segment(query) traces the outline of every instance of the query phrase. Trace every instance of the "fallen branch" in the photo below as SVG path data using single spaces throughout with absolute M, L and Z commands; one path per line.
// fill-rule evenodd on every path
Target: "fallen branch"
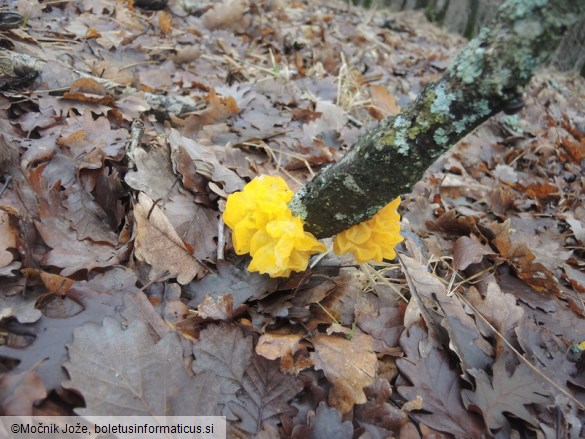
M 299 216 L 305 224 L 305 229 L 319 238 L 331 236 L 371 217 L 395 197 L 408 192 L 436 159 L 483 122 L 501 111 L 512 114 L 523 108 L 522 93 L 538 67 L 550 58 L 568 28 L 585 14 L 585 2 L 570 0 L 509 0 L 501 5 L 497 16 L 490 28 L 484 29 L 476 39 L 472 40 L 453 62 L 451 67 L 440 80 L 427 86 L 413 103 L 398 115 L 386 118 L 374 129 L 359 138 L 348 153 L 338 162 L 322 171 L 308 184 L 296 193 L 289 206 L 294 215 Z

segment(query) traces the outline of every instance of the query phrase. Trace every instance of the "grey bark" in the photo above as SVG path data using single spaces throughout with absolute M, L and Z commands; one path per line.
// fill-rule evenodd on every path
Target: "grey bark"
M 338 162 L 322 171 L 308 184 L 296 193 L 289 206 L 293 213 L 304 221 L 306 229 L 320 238 L 331 236 L 371 217 L 395 197 L 408 192 L 432 163 L 458 141 L 490 117 L 503 110 L 510 112 L 517 110 L 521 103 L 520 96 L 539 65 L 549 60 L 566 30 L 585 14 L 585 1 L 565 0 L 509 0 L 502 4 L 492 25 L 485 29 L 459 54 L 443 77 L 425 88 L 414 102 L 398 115 L 386 118 L 377 127 L 358 139 L 347 154 Z

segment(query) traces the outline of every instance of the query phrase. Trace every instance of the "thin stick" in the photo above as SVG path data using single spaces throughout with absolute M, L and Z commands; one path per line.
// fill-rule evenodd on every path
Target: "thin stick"
M 223 260 L 224 258 L 225 236 L 224 230 L 225 231 L 224 223 L 222 215 L 219 216 L 218 227 L 218 232 L 217 255 L 217 260 Z

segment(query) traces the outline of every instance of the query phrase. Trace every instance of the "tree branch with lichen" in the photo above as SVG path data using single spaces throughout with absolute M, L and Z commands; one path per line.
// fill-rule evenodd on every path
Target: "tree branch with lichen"
M 484 28 L 478 37 L 470 42 L 456 58 L 449 69 L 439 81 L 429 84 L 412 104 L 399 114 L 385 119 L 375 128 L 359 138 L 346 155 L 338 162 L 325 169 L 295 195 L 289 205 L 292 213 L 303 221 L 305 229 L 319 238 L 331 236 L 370 218 L 397 196 L 408 192 L 433 162 L 456 143 L 489 118 L 502 111 L 512 113 L 522 109 L 521 95 L 538 67 L 549 60 L 567 29 L 585 14 L 585 2 L 572 0 L 508 0 L 500 6 L 498 14 L 489 28 Z

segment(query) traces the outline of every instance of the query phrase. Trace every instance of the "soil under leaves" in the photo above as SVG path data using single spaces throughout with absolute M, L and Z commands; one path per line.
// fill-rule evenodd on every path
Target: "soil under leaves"
M 0 413 L 7 415 L 53 414 L 132 415 L 225 415 L 228 420 L 228 437 L 364 438 L 580 437 L 585 407 L 585 306 L 585 80 L 544 70 L 527 91 L 522 113 L 495 117 L 441 158 L 403 200 L 403 242 L 398 260 L 375 266 L 357 266 L 351 259 L 325 255 L 309 271 L 278 281 L 246 271 L 247 259 L 235 257 L 220 215 L 226 197 L 258 174 L 283 175 L 295 189 L 344 153 L 358 136 L 411 101 L 426 84 L 438 78 L 465 41 L 428 25 L 420 14 L 392 15 L 331 2 L 237 1 L 211 2 L 172 1 L 163 11 L 149 12 L 124 1 L 18 2 L 26 27 L 0 32 L 1 47 L 38 58 L 43 71 L 31 85 L 13 84 L 0 92 L 0 182 L 7 185 L 0 198 L 0 287 L 1 337 Z M 8 1 L 7 9 L 17 11 L 17 1 Z

